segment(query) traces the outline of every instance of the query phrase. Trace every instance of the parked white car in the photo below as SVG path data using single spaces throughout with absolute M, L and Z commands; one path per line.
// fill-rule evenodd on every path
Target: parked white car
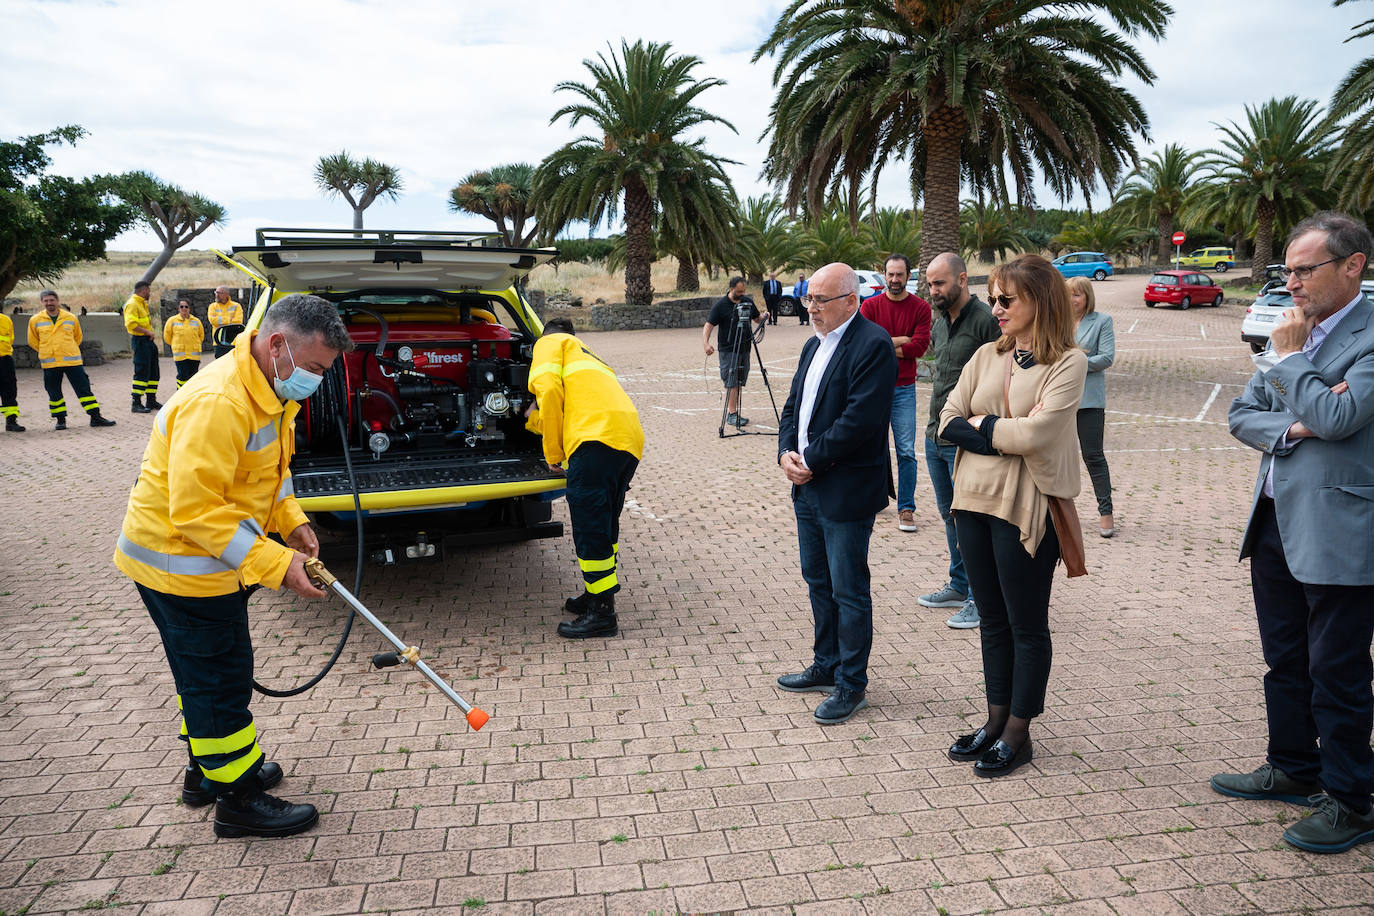
M 1261 291 L 1255 302 L 1248 307 L 1241 328 L 1241 339 L 1249 344 L 1253 354 L 1262 352 L 1268 347 L 1270 332 L 1284 312 L 1293 305 L 1291 293 L 1285 288 L 1282 280 L 1271 280 Z M 1360 286 L 1365 295 L 1374 298 L 1374 280 L 1364 280 Z

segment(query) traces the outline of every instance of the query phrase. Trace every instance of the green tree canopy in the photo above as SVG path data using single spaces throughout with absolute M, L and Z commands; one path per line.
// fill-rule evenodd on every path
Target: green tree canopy
M 546 235 L 537 223 L 533 197 L 533 178 L 536 166 L 528 163 L 511 163 L 473 171 L 450 190 L 449 209 L 454 212 L 465 212 L 482 216 L 495 224 L 506 245 L 512 247 L 531 247 Z
M 796 223 L 787 216 L 779 198 L 773 194 L 747 198 L 739 214 L 739 233 L 736 246 L 736 259 L 744 272 L 752 282 L 761 282 L 767 272 L 802 264 L 804 248 Z
M 0 142 L 0 301 L 23 282 L 51 283 L 60 278 L 64 269 L 79 261 L 105 258 L 107 243 L 134 222 L 134 212 L 111 196 L 113 181 L 109 176 L 75 179 L 47 174 L 51 161 L 45 147 L 61 143 L 74 145 L 87 133 L 79 126 L 69 125 L 44 133 Z
M 314 179 L 319 189 L 327 195 L 342 197 L 353 209 L 353 229 L 363 229 L 363 212 L 381 197 L 395 200 L 404 187 L 398 168 L 370 158 L 355 161 L 346 150 L 337 154 L 320 157 L 315 167 Z
M 1170 263 L 1172 239 L 1175 223 L 1183 212 L 1188 193 L 1198 171 L 1199 153 L 1187 151 L 1179 144 L 1168 144 L 1161 150 L 1144 159 L 1116 192 L 1114 206 L 1128 219 L 1143 225 L 1154 224 L 1158 237 L 1156 259 L 1160 266 Z
M 1374 55 L 1362 60 L 1345 76 L 1333 95 L 1328 116 L 1329 125 L 1344 122 L 1340 129 L 1340 145 L 1331 161 L 1326 184 L 1338 190 L 1341 205 L 1359 211 L 1369 209 L 1374 203 Z M 1374 17 L 1356 25 L 1345 42 L 1374 36 Z M 1335 0 L 1333 6 L 1341 6 L 1351 0 Z
M 118 177 L 115 183 L 116 193 L 139 214 L 141 219 L 158 235 L 163 247 L 141 277 L 141 282 L 151 283 L 172 258 L 176 250 L 184 246 L 213 225 L 222 224 L 226 219 L 226 211 L 221 205 L 201 195 L 162 181 L 147 172 L 135 171 Z
M 701 62 L 696 56 L 672 54 L 670 44 L 622 41 L 619 50 L 583 61 L 593 80 L 588 84 L 566 80 L 554 88 L 581 98 L 553 113 L 551 123 L 567 117 L 571 126 L 589 120 L 597 134 L 580 137 L 550 154 L 537 169 L 534 184 L 541 221 L 559 227 L 574 219 L 585 219 L 595 225 L 618 216 L 623 198 L 626 244 L 626 302 L 649 305 L 653 294 L 649 271 L 653 260 L 655 214 L 659 212 L 665 226 L 680 237 L 696 230 L 720 235 L 730 230 L 726 224 L 690 228 L 687 223 L 693 214 L 714 221 L 716 211 L 701 195 L 734 194 L 723 166 L 731 162 L 706 151 L 704 138 L 687 139 L 688 132 L 712 121 L 734 129 L 732 124 L 694 104 L 704 91 L 724 83 L 718 79 L 695 80 L 692 75 Z

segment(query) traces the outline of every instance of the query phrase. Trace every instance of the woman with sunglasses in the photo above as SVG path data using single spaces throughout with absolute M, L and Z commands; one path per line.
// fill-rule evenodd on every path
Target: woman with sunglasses
M 947 752 L 954 761 L 974 761 L 975 775 L 993 778 L 1011 773 L 1032 758 L 1029 722 L 1043 711 L 1052 655 L 1048 613 L 1053 570 L 1059 558 L 1059 542 L 1049 517 L 1049 496 L 1074 498 L 1081 488 L 1075 423 L 1087 369 L 1087 356 L 1075 344 L 1075 322 L 1065 281 L 1049 261 L 1037 255 L 1023 255 L 991 272 L 989 304 L 1003 334 L 999 340 L 982 346 L 967 364 L 941 412 L 941 438 L 956 444 L 953 507 L 959 546 L 981 617 L 980 630 L 988 712 L 985 724 L 974 733 L 960 737 Z

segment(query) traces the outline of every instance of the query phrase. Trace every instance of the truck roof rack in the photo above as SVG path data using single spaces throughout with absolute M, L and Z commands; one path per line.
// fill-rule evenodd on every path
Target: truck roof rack
M 436 247 L 505 247 L 499 232 L 468 232 L 433 230 L 320 229 L 314 228 L 269 227 L 256 229 L 257 247 L 266 247 L 272 244 L 299 247 L 322 246 L 335 247 L 352 244 L 370 247 L 381 245 L 398 245 Z

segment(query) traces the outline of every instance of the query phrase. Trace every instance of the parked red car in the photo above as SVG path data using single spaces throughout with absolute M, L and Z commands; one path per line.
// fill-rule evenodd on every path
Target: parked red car
M 1223 300 L 1223 292 L 1207 274 L 1186 270 L 1165 270 L 1156 273 L 1152 276 L 1144 292 L 1145 306 L 1153 308 L 1158 303 L 1177 305 L 1185 311 L 1194 304 L 1208 304 L 1219 307 Z

